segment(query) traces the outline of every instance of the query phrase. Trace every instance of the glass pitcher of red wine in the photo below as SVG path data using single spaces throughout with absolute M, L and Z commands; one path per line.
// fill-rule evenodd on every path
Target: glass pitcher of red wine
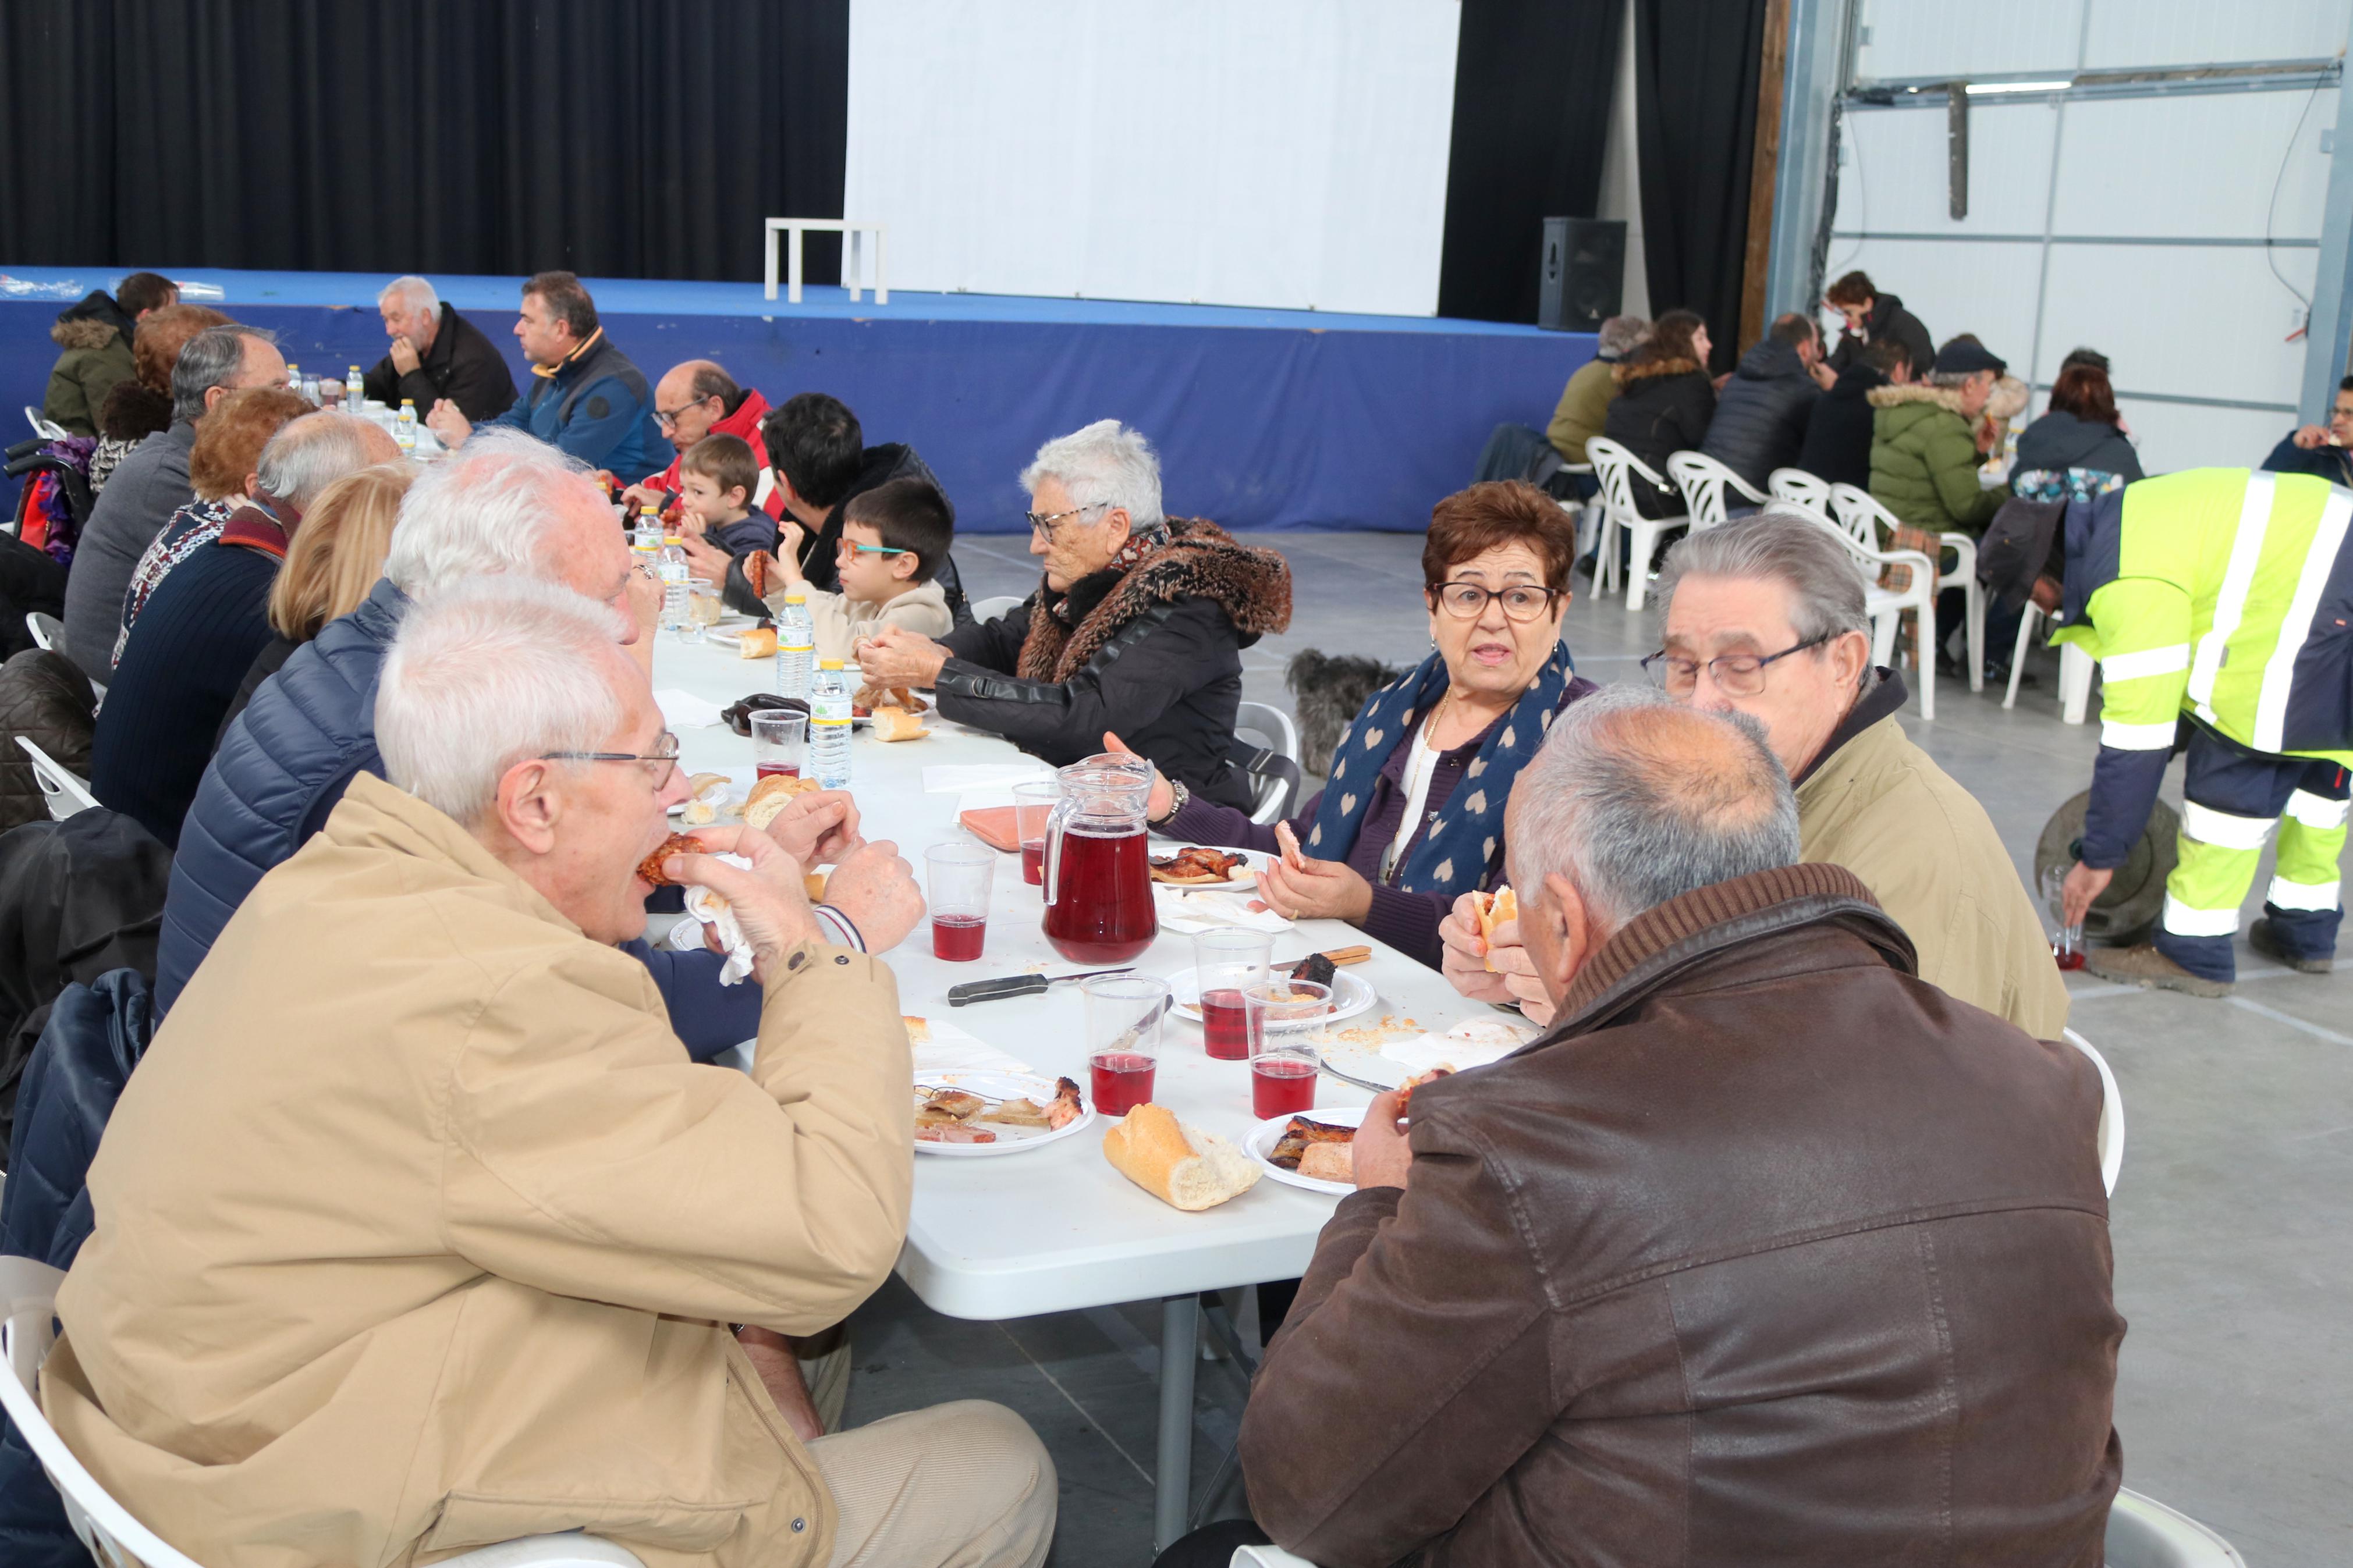
M 1158 934 L 1146 856 L 1146 812 L 1152 775 L 1148 763 L 1113 754 L 1100 754 L 1059 770 L 1062 794 L 1048 822 L 1041 889 L 1045 900 L 1042 932 L 1058 952 L 1074 963 L 1123 963 L 1146 950 Z

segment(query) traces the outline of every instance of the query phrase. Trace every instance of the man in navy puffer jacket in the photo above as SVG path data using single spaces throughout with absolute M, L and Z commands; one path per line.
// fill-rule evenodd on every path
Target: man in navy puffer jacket
M 1809 420 L 1828 373 L 1820 367 L 1820 340 L 1811 319 L 1792 314 L 1777 319 L 1766 337 L 1748 350 L 1719 393 L 1716 408 L 1701 449 L 1731 468 L 1753 488 L 1763 490 L 1773 469 L 1796 465 L 1805 441 Z
M 373 729 L 376 679 L 385 651 L 413 597 L 490 572 L 516 571 L 544 577 L 626 610 L 634 567 L 608 507 L 580 465 L 527 437 L 486 431 L 417 480 L 405 499 L 383 579 L 356 611 L 329 625 L 262 686 L 223 737 L 183 828 L 164 915 L 155 993 L 158 1016 L 168 1010 L 227 921 L 260 878 L 317 832 L 356 773 L 384 772 Z M 656 952 L 638 942 L 628 948 L 648 963 L 670 1009 L 673 1027 L 697 1059 L 707 1059 L 755 1034 L 761 997 L 757 986 L 720 987 L 718 954 Z M 823 909 L 837 941 L 861 947 L 852 916 Z

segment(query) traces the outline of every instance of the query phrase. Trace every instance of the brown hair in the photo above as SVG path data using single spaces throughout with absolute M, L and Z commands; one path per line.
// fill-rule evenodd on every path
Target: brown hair
M 189 474 L 194 493 L 202 500 L 213 500 L 244 492 L 248 478 L 257 471 L 262 449 L 280 428 L 296 417 L 312 412 L 311 405 L 300 395 L 279 386 L 230 390 L 199 422 L 189 458 Z
M 723 498 L 730 489 L 742 489 L 748 506 L 758 484 L 759 469 L 748 444 L 739 437 L 723 433 L 706 436 L 680 458 L 681 474 L 691 472 L 708 478 L 717 485 Z
M 236 324 L 227 315 L 202 305 L 174 304 L 157 309 L 136 325 L 132 346 L 136 376 L 141 384 L 168 396 L 171 391 L 172 373 L 183 347 L 198 333 L 212 327 Z
M 326 623 L 352 612 L 365 599 L 380 577 L 403 497 L 416 475 L 413 464 L 399 462 L 371 466 L 335 480 L 319 494 L 304 515 L 271 586 L 267 615 L 272 628 L 296 643 L 311 641 Z
M 1876 300 L 1876 289 L 1865 272 L 1856 269 L 1843 275 L 1832 283 L 1826 291 L 1825 298 L 1833 306 L 1861 306 Z
M 533 276 L 522 286 L 522 294 L 526 299 L 537 294 L 551 316 L 566 321 L 575 339 L 585 342 L 598 328 L 598 317 L 593 300 L 574 273 L 567 271 L 548 271 Z
M 1497 546 L 1521 542 L 1534 551 L 1541 564 L 1545 586 L 1558 590 L 1568 589 L 1575 552 L 1575 521 L 1546 492 L 1520 480 L 1480 482 L 1445 498 L 1434 507 L 1421 557 L 1427 589 L 1436 590 L 1453 569 Z
M 2080 362 L 2063 370 L 2052 387 L 2049 400 L 2049 409 L 2069 413 L 2086 422 L 2114 426 L 2119 422 L 2112 384 L 2105 368 Z
M 137 319 L 142 311 L 152 311 L 175 301 L 178 295 L 177 286 L 173 280 L 155 273 L 142 271 L 129 274 L 117 285 L 115 295 L 118 305 L 124 313 Z
M 1640 365 L 1654 364 L 1675 359 L 1700 361 L 1693 335 L 1705 325 L 1704 319 L 1695 312 L 1686 310 L 1672 310 L 1659 317 L 1652 324 L 1649 338 L 1630 359 L 1629 363 Z

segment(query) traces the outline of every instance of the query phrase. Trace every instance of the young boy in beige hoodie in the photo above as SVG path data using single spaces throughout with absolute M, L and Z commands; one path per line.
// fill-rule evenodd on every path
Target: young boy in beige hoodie
M 933 578 L 954 541 L 954 520 L 940 492 L 925 479 L 904 477 L 853 496 L 845 505 L 843 529 L 837 551 L 840 592 L 808 586 L 798 563 L 805 531 L 789 518 L 784 522 L 765 601 L 772 614 L 781 614 L 787 593 L 801 592 L 814 625 L 817 658 L 850 660 L 857 637 L 871 636 L 883 625 L 899 626 L 934 639 L 945 635 L 955 625 L 944 591 Z

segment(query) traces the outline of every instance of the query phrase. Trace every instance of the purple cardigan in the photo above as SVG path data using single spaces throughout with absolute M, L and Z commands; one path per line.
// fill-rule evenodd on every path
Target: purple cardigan
M 1454 902 L 1452 894 L 1404 891 L 1382 880 L 1381 858 L 1396 835 L 1408 805 L 1404 773 L 1419 728 L 1401 736 L 1383 765 L 1356 840 L 1344 861 L 1371 883 L 1372 903 L 1360 926 L 1368 934 L 1434 968 L 1440 967 L 1442 946 L 1437 930 Z M 1273 827 L 1252 823 L 1246 812 L 1195 796 L 1155 831 L 1187 842 L 1275 853 L 1280 848 Z M 1422 817 L 1395 864 L 1398 870 L 1409 864 L 1430 821 L 1451 796 L 1493 728 L 1493 724 L 1462 744 L 1440 753 L 1430 778 Z M 1322 797 L 1320 790 L 1289 823 L 1303 844 L 1315 822 Z M 1505 846 L 1500 839 L 1478 886 L 1487 889 L 1501 880 Z M 1562 689 L 1561 708 L 1599 689 L 1595 683 L 1574 676 Z

